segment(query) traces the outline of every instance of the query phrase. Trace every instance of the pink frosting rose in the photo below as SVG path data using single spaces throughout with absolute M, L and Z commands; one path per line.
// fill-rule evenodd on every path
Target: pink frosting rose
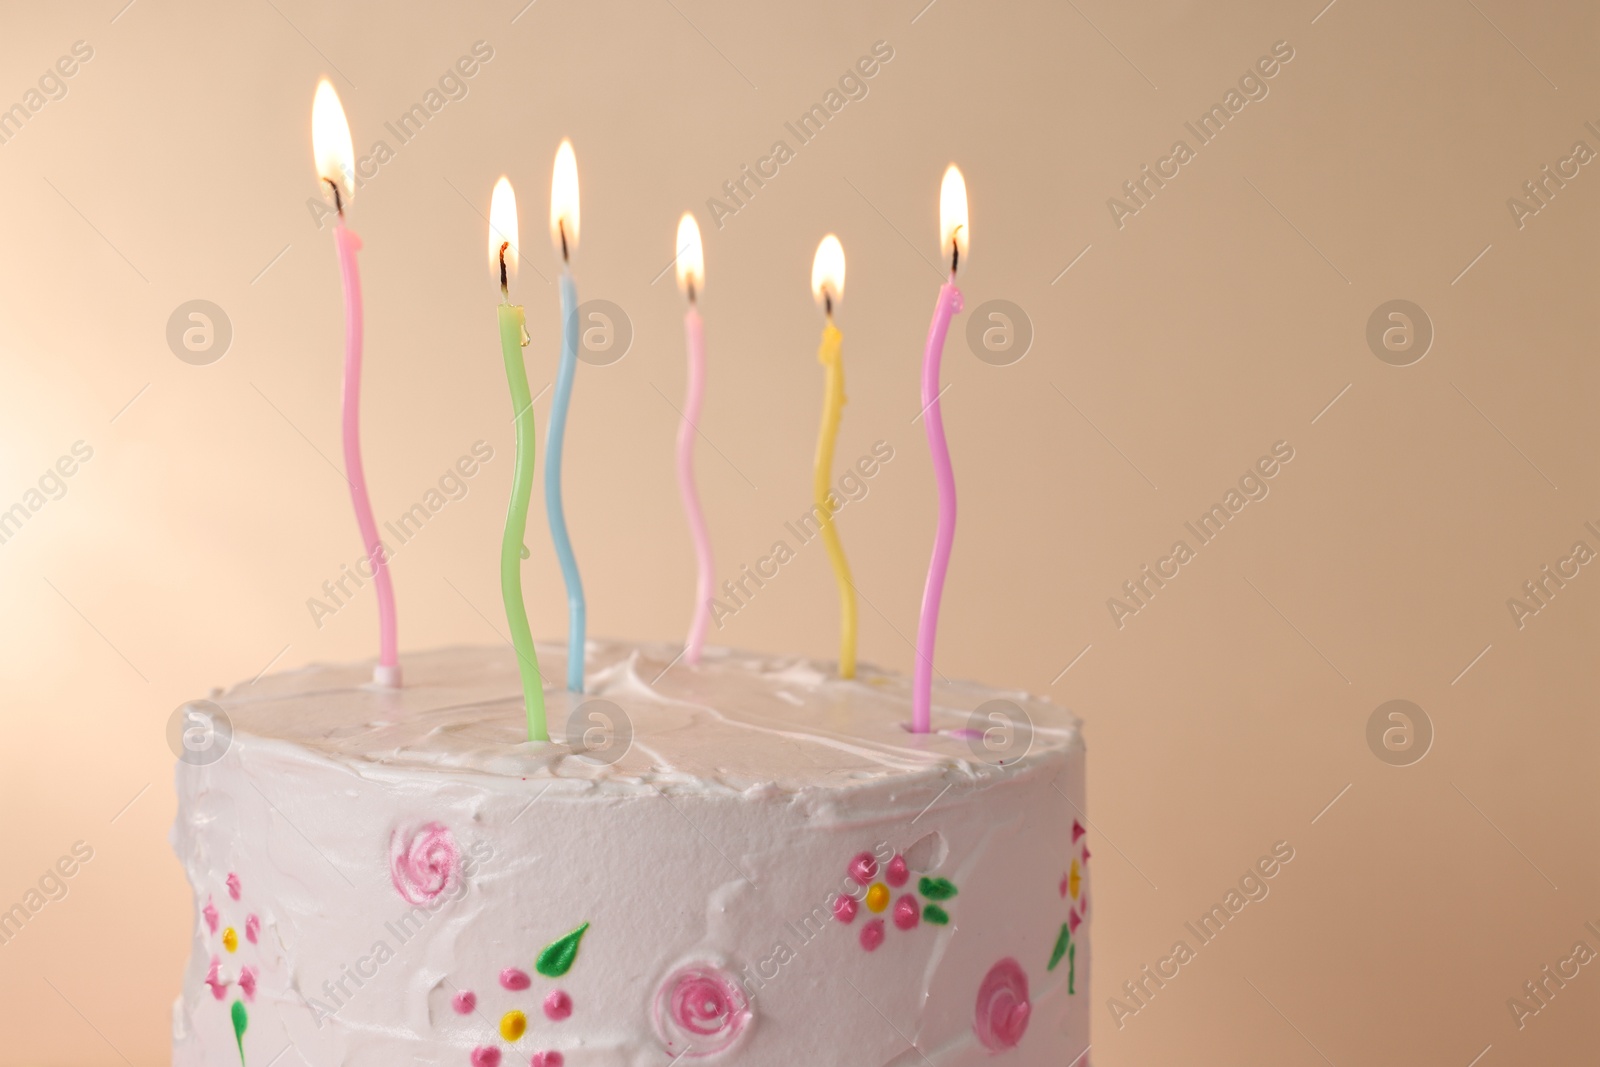
M 1018 1046 L 1025 1034 L 1031 1013 L 1027 976 L 1015 959 L 1005 958 L 995 964 L 981 983 L 976 1001 L 974 1029 L 979 1041 L 993 1053 Z
M 449 829 L 441 823 L 433 822 L 409 832 L 396 829 L 391 836 L 390 861 L 392 882 L 402 898 L 414 905 L 430 904 L 444 894 L 459 877 L 459 850 Z

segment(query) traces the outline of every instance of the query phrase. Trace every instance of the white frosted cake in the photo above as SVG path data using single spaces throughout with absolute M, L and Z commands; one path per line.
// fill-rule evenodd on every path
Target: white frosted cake
M 193 952 L 174 1014 L 174 1063 L 180 1067 L 387 1067 L 414 1063 L 464 1067 L 667 1067 L 682 1060 L 756 1067 L 944 1067 L 995 1062 L 1055 1067 L 1087 1063 L 1089 954 L 1083 747 L 1074 716 L 1041 699 L 960 683 L 936 687 L 933 734 L 912 734 L 910 680 L 868 668 L 844 682 L 820 664 L 709 649 L 699 666 L 673 665 L 677 647 L 592 643 L 586 695 L 547 689 L 552 743 L 527 743 L 515 655 L 508 649 L 454 649 L 407 656 L 403 690 L 374 689 L 371 664 L 316 666 L 265 678 L 213 697 L 231 722 L 231 742 L 214 763 L 179 765 L 175 846 L 196 894 Z M 538 648 L 546 680 L 566 676 L 562 646 Z

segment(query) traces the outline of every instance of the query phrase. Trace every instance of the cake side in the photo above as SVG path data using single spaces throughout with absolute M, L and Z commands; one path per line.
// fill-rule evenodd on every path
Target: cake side
M 698 668 L 668 667 L 675 649 L 594 644 L 589 699 L 607 700 L 630 724 L 632 747 L 607 763 L 563 745 L 521 742 L 515 663 L 510 651 L 462 649 L 407 658 L 408 688 L 395 694 L 361 687 L 367 668 L 306 668 L 219 696 L 235 730 L 225 757 L 206 767 L 180 766 L 176 846 L 197 893 L 194 951 L 174 1017 L 174 1063 L 281 1062 L 364 1064 L 406 1058 L 445 1064 L 668 1064 L 675 1056 L 751 1064 L 969 1064 L 1000 1054 L 1019 1064 L 1069 1063 L 1087 1047 L 1088 895 L 1082 827 L 1084 758 L 1075 718 L 1047 702 L 961 683 L 939 688 L 934 735 L 908 734 L 909 682 L 870 670 L 846 683 L 807 663 L 713 651 Z M 998 758 L 965 732 L 972 711 L 997 699 L 1020 711 L 1033 737 Z M 550 691 L 553 736 L 580 701 Z M 561 648 L 540 646 L 546 677 L 562 677 Z

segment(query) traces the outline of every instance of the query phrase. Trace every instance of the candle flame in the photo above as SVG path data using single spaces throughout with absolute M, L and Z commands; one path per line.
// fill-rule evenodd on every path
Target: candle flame
M 579 229 L 579 188 L 575 155 L 570 139 L 564 139 L 558 149 L 555 160 L 552 180 L 550 217 L 551 237 L 556 248 L 567 260 L 576 249 Z
M 968 255 L 969 232 L 967 194 L 963 175 L 955 165 L 951 163 L 943 177 L 940 196 L 940 227 L 941 255 L 951 255 L 953 275 L 959 260 Z
M 335 183 L 343 200 L 352 200 L 354 193 L 354 150 L 348 123 L 337 92 L 327 79 L 321 79 L 315 94 L 313 106 L 313 147 L 315 164 L 318 176 L 323 182 L 324 195 L 333 201 L 335 192 L 329 183 Z
M 488 251 L 492 272 L 497 280 L 502 280 L 502 262 L 504 266 L 503 286 L 515 273 L 518 260 L 518 219 L 514 192 L 508 179 L 502 175 L 494 186 L 491 203 Z
M 819 305 L 827 307 L 831 315 L 831 307 L 842 300 L 845 277 L 845 258 L 841 243 L 836 235 L 830 233 L 820 241 L 814 258 L 811 284 L 814 297 Z
M 693 299 L 704 288 L 704 256 L 699 228 L 693 214 L 686 212 L 681 218 L 677 233 L 676 273 L 679 287 Z

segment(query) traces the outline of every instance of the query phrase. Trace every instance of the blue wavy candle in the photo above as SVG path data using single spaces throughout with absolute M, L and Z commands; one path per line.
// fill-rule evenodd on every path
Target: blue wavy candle
M 574 692 L 583 692 L 586 630 L 586 607 L 581 578 L 569 536 L 562 499 L 561 480 L 564 435 L 576 368 L 580 326 L 575 282 L 570 269 L 570 254 L 576 243 L 578 227 L 578 191 L 575 158 L 570 141 L 563 141 L 557 154 L 552 184 L 552 237 L 563 257 L 560 293 L 563 334 L 562 350 L 554 388 L 546 448 L 545 485 L 546 508 L 553 542 L 562 571 L 568 599 L 569 626 L 567 668 L 567 688 Z

